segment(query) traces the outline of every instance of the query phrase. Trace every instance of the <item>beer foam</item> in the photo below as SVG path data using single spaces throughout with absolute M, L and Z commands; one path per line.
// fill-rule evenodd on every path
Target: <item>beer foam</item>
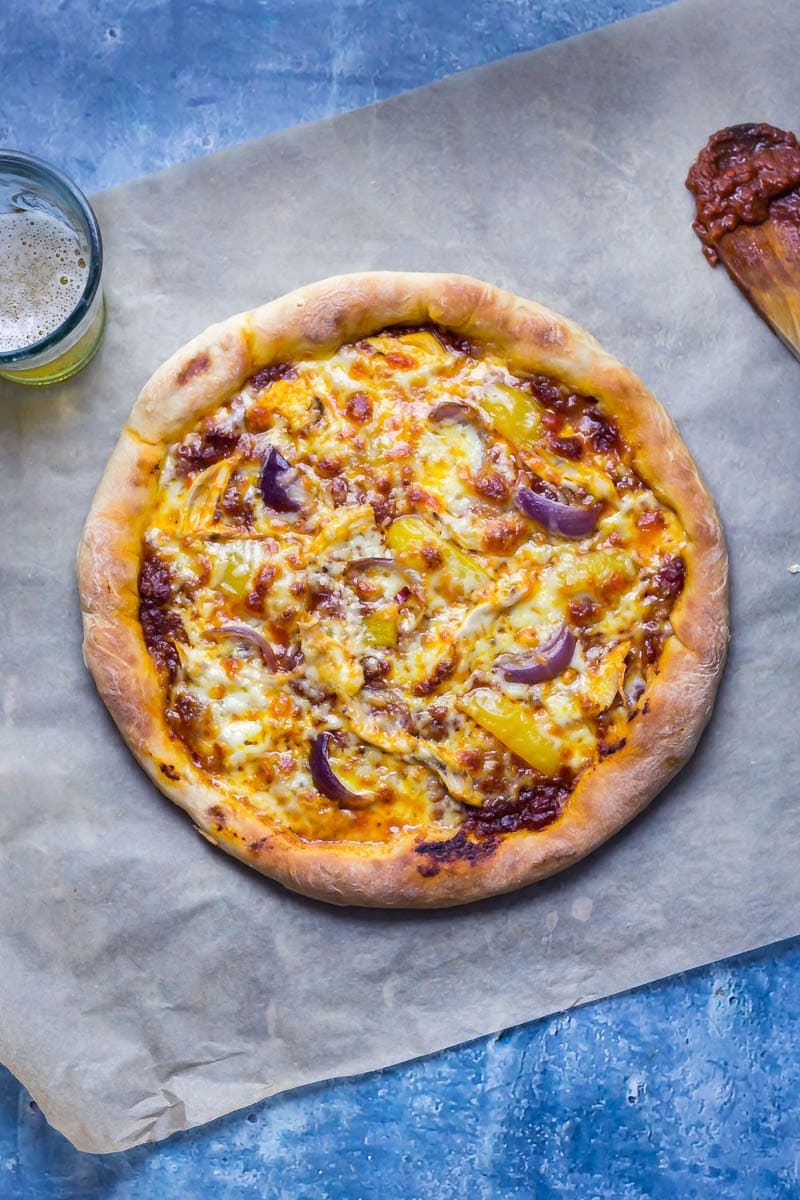
M 0 352 L 4 353 L 25 348 L 50 334 L 69 317 L 81 299 L 88 276 L 88 260 L 73 229 L 48 213 L 32 210 L 0 214 Z

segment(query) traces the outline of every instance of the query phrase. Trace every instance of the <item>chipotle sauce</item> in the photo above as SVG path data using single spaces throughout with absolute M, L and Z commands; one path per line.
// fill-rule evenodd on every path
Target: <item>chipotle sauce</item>
M 742 224 L 759 225 L 768 218 L 772 201 L 789 193 L 800 184 L 800 148 L 794 134 L 764 123 L 740 125 L 723 129 L 712 135 L 692 166 L 686 180 L 686 186 L 696 197 L 696 212 L 693 228 L 704 244 L 704 254 L 713 267 L 719 260 L 718 245 L 721 238 Z

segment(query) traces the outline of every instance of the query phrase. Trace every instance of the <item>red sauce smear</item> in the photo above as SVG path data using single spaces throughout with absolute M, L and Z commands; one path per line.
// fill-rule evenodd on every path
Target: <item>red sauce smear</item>
M 794 134 L 767 124 L 747 124 L 723 129 L 712 135 L 692 166 L 686 180 L 686 186 L 696 197 L 696 212 L 693 228 L 704 245 L 704 253 L 712 267 L 719 261 L 718 246 L 722 237 L 742 224 L 759 225 L 769 217 L 771 201 L 792 191 L 800 182 L 800 148 Z
M 175 644 L 178 640 L 186 643 L 186 634 L 179 617 L 167 607 L 173 595 L 173 583 L 169 565 L 156 554 L 147 550 L 143 559 L 139 579 L 139 617 L 146 646 L 157 666 L 171 680 L 175 677 L 179 664 L 179 659 Z
M 186 475 L 201 471 L 229 456 L 233 451 L 239 440 L 239 434 L 211 427 L 200 436 L 193 434 L 175 450 L 175 466 L 177 474 Z
M 497 797 L 486 802 L 480 807 L 470 808 L 462 824 L 463 832 L 471 834 L 479 839 L 490 838 L 524 829 L 529 830 L 540 830 L 555 821 L 559 816 L 575 784 L 575 779 L 548 779 L 520 789 L 518 797 Z

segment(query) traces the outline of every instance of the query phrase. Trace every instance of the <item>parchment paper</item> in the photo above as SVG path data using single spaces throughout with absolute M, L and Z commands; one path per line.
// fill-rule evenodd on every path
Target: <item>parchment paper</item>
M 796 129 L 800 21 L 795 0 L 685 0 L 675 6 L 564 44 L 489 66 L 355 114 L 274 136 L 100 195 L 95 199 L 106 242 L 110 320 L 106 343 L 94 366 L 65 386 L 39 392 L 4 386 L 0 398 L 2 450 L 3 706 L 0 914 L 0 1058 L 21 1078 L 52 1122 L 83 1150 L 111 1151 L 203 1122 L 279 1090 L 402 1060 L 800 931 L 797 781 L 798 588 L 786 565 L 800 558 L 797 505 L 800 368 L 721 273 L 708 270 L 690 228 L 691 204 L 682 179 L 707 134 L 724 124 L 759 119 Z M 734 643 L 715 718 L 692 763 L 644 816 L 591 859 L 559 878 L 506 899 L 436 915 L 342 911 L 292 896 L 211 848 L 148 782 L 126 751 L 82 666 L 73 558 L 83 519 L 102 468 L 140 385 L 169 352 L 208 323 L 331 272 L 389 268 L 464 270 L 540 300 L 583 323 L 645 379 L 673 411 L 720 504 L 734 568 Z

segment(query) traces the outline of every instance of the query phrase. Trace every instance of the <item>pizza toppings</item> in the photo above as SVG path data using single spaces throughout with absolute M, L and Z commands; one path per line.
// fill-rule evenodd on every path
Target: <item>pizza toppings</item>
M 467 405 L 456 401 L 450 401 L 439 404 L 431 411 L 429 419 L 433 422 L 461 421 L 474 419 L 475 415 L 473 410 Z
M 353 807 L 361 807 L 370 803 L 373 797 L 357 794 L 347 788 L 335 774 L 329 759 L 329 745 L 333 736 L 330 732 L 321 732 L 314 738 L 309 758 L 309 765 L 313 782 L 321 794 L 334 801 Z
M 547 639 L 536 652 L 526 657 L 525 661 L 517 661 L 515 665 L 508 659 L 502 663 L 503 675 L 510 682 L 533 684 L 545 682 L 554 678 L 565 670 L 571 663 L 577 643 L 574 635 L 567 626 L 562 624 L 551 638 Z
M 325 356 L 266 368 L 168 453 L 161 478 L 160 502 L 145 536 L 140 583 L 140 617 L 146 644 L 162 677 L 169 726 L 221 789 L 307 839 L 385 842 L 414 829 L 442 831 L 430 847 L 473 848 L 518 831 L 542 829 L 559 818 L 578 779 L 622 745 L 671 633 L 670 613 L 684 586 L 684 533 L 674 513 L 656 498 L 633 468 L 631 452 L 599 401 L 546 376 L 520 376 L 492 351 L 429 327 L 386 331 Z M 432 850 L 422 859 L 434 863 L 451 850 Z
M 159 670 L 166 672 L 172 678 L 176 674 L 179 664 L 176 642 L 185 641 L 186 637 L 185 631 L 178 615 L 167 607 L 173 593 L 173 585 L 169 565 L 155 553 L 145 553 L 139 579 L 140 608 L 139 613 L 145 643 Z
M 176 469 L 180 474 L 191 475 L 230 456 L 240 438 L 237 433 L 221 429 L 210 423 L 207 429 L 201 433 L 193 433 L 175 450 L 175 461 Z
M 588 440 L 594 450 L 599 453 L 609 453 L 620 449 L 620 442 L 619 433 L 610 421 L 592 407 L 586 407 L 575 424 L 575 428 Z
M 526 487 L 520 487 L 517 493 L 516 503 L 523 513 L 549 531 L 570 538 L 582 538 L 594 531 L 601 508 L 598 504 L 583 506 L 566 504 L 553 499 L 549 496 Z
M 298 512 L 302 506 L 291 491 L 292 469 L 289 463 L 274 446 L 269 446 L 264 459 L 259 480 L 259 490 L 266 506 L 280 513 Z
M 272 648 L 263 636 L 250 626 L 242 623 L 230 623 L 207 630 L 207 636 L 211 638 L 230 638 L 237 639 L 250 645 L 256 649 L 265 667 L 272 672 L 277 671 L 278 667 L 274 652 Z
M 500 835 L 523 830 L 540 830 L 551 824 L 559 817 L 572 790 L 573 781 L 567 779 L 541 780 L 532 786 L 521 788 L 516 798 L 498 797 L 488 801 L 479 808 L 472 808 L 464 820 L 463 830 L 482 839 L 493 839 Z
M 658 597 L 661 601 L 671 605 L 682 592 L 685 582 L 685 563 L 681 557 L 670 557 L 665 560 L 660 568 L 653 577 L 650 590 L 654 596 Z
M 297 374 L 293 365 L 289 363 L 279 363 L 269 365 L 255 374 L 249 381 L 250 387 L 254 393 L 259 393 L 271 384 L 280 379 L 295 379 Z
M 461 708 L 481 727 L 542 775 L 548 778 L 556 775 L 562 765 L 562 742 L 554 731 L 548 713 L 531 713 L 514 699 L 485 686 L 468 693 L 460 700 Z

